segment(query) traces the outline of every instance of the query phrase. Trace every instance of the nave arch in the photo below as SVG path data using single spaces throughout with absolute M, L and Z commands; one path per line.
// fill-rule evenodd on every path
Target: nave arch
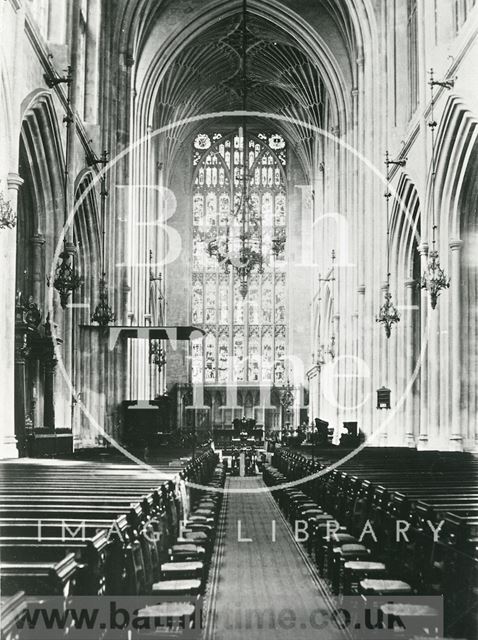
M 38 93 L 27 102 L 22 121 L 19 143 L 19 175 L 24 182 L 18 196 L 17 219 L 16 280 L 17 302 L 25 305 L 30 300 L 38 309 L 38 346 L 27 354 L 17 349 L 15 369 L 15 422 L 20 451 L 26 452 L 35 433 L 54 432 L 57 422 L 63 422 L 65 405 L 61 400 L 61 389 L 55 379 L 55 359 L 51 347 L 51 330 L 54 319 L 50 316 L 47 301 L 47 283 L 43 275 L 50 272 L 55 240 L 63 225 L 64 198 L 62 145 L 53 103 L 50 94 Z M 21 331 L 17 325 L 17 340 L 21 339 Z M 55 316 L 59 306 L 55 300 L 54 305 Z

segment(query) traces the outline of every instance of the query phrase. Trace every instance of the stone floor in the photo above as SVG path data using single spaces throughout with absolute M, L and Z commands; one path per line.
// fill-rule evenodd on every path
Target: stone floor
M 326 621 L 330 611 L 327 597 L 313 568 L 295 540 L 292 531 L 284 519 L 271 494 L 267 491 L 244 493 L 228 493 L 225 497 L 222 521 L 217 538 L 216 555 L 211 572 L 212 584 L 210 589 L 209 622 L 205 636 L 209 640 L 306 640 L 320 638 L 324 640 L 342 638 L 340 632 Z M 242 489 L 251 490 L 264 489 L 265 485 L 260 477 L 228 478 L 226 489 Z

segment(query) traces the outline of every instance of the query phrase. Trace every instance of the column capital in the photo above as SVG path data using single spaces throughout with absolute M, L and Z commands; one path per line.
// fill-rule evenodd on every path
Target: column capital
M 74 256 L 78 255 L 77 254 L 77 250 L 76 246 L 73 242 L 69 241 L 65 241 L 64 246 L 64 251 L 68 254 Z
M 464 242 L 460 239 L 454 239 L 450 240 L 449 245 L 450 250 L 455 251 L 460 250 L 463 246 Z
M 31 238 L 31 242 L 33 245 L 37 245 L 41 246 L 41 245 L 45 244 L 45 237 L 40 233 L 36 234 L 34 234 Z
M 24 181 L 19 174 L 12 172 L 8 174 L 7 180 L 8 188 L 13 190 L 18 191 L 21 186 L 23 185 Z
M 389 283 L 387 281 L 383 281 L 385 282 L 382 282 L 381 289 L 383 291 L 387 291 L 389 288 Z
M 19 453 L 17 445 L 17 439 L 15 434 L 2 433 L 0 436 L 0 459 L 10 459 L 19 457 Z
M 459 433 L 452 433 L 449 440 L 450 445 L 450 449 L 453 451 L 463 451 L 463 438 L 461 434 Z
M 404 286 L 408 288 L 411 288 L 418 284 L 416 280 L 414 279 L 408 279 L 404 281 Z
M 20 0 L 10 0 L 10 3 L 16 14 L 21 8 L 21 4 Z
M 360 284 L 357 289 L 358 294 L 363 295 L 365 295 L 366 289 L 366 288 L 365 284 Z
M 135 63 L 135 59 L 131 51 L 127 51 L 123 53 L 124 59 L 123 57 L 125 67 L 129 68 L 133 67 Z
M 421 256 L 426 255 L 424 256 L 428 255 L 429 247 L 428 243 L 424 242 L 417 247 L 418 251 Z

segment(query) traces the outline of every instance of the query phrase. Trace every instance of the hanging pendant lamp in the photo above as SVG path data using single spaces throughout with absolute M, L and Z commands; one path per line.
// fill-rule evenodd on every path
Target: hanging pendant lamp
M 400 321 L 400 315 L 394 303 L 390 288 L 391 275 L 390 270 L 390 208 L 389 201 L 391 197 L 390 186 L 390 165 L 394 164 L 400 166 L 404 166 L 406 161 L 404 159 L 398 160 L 390 160 L 388 151 L 387 150 L 385 162 L 387 168 L 386 173 L 386 191 L 384 195 L 386 202 L 387 238 L 387 269 L 386 284 L 384 290 L 384 301 L 380 308 L 376 321 L 384 326 L 385 334 L 388 340 L 391 336 L 392 327 Z
M 450 287 L 450 280 L 443 269 L 440 265 L 439 255 L 436 246 L 437 242 L 436 239 L 438 226 L 436 221 L 435 200 L 436 172 L 436 149 L 435 132 L 437 125 L 434 116 L 434 87 L 437 85 L 449 89 L 453 87 L 453 80 L 449 80 L 441 82 L 434 80 L 434 73 L 432 68 L 430 74 L 431 100 L 431 108 L 430 121 L 428 125 L 431 131 L 432 145 L 432 172 L 431 176 L 432 182 L 431 186 L 432 226 L 432 248 L 428 256 L 429 260 L 421 279 L 421 288 L 427 291 L 430 298 L 431 308 L 435 310 L 438 298 L 442 291 Z

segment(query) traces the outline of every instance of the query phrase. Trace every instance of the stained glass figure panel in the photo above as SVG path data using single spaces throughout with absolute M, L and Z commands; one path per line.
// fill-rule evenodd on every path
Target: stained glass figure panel
M 219 277 L 218 302 L 218 321 L 220 325 L 224 325 L 229 324 L 230 320 L 229 313 L 229 304 L 230 282 L 230 276 L 222 274 Z
M 197 384 L 202 383 L 203 379 L 204 362 L 203 349 L 203 345 L 202 340 L 194 340 L 191 347 L 192 353 L 192 382 Z
M 276 274 L 275 279 L 275 324 L 284 324 L 285 322 L 286 305 L 285 292 L 285 274 L 281 273 L 282 274 Z
M 285 384 L 285 367 L 286 345 L 286 334 L 285 327 L 275 326 L 275 368 L 274 372 L 275 384 L 279 386 Z
M 265 382 L 273 382 L 273 371 L 274 349 L 274 339 L 272 326 L 262 327 L 262 347 L 261 351 L 262 369 L 262 380 Z
M 279 193 L 275 199 L 275 226 L 285 226 L 286 206 L 286 198 L 284 193 Z
M 193 292 L 192 315 L 192 320 L 195 325 L 203 323 L 203 315 L 204 295 L 202 279 L 201 275 L 197 275 L 194 279 L 193 284 Z
M 262 287 L 262 298 L 261 302 L 262 320 L 262 324 L 269 325 L 273 323 L 273 284 L 272 275 L 267 275 L 269 276 L 264 277 Z
M 235 381 L 245 381 L 245 353 L 244 332 L 244 328 L 234 328 L 233 345 L 233 364 L 234 368 L 233 373 L 233 377 Z
M 245 302 L 243 297 L 240 291 L 240 282 L 238 281 L 234 283 L 234 324 L 239 325 L 244 324 L 244 312 Z
M 205 341 L 205 361 L 204 365 L 205 375 L 205 382 L 216 382 L 216 347 L 217 341 L 215 331 L 211 330 L 207 335 Z
M 230 195 L 224 192 L 219 195 L 219 226 L 227 226 L 229 221 L 231 205 L 230 204 Z
M 217 306 L 216 275 L 207 275 L 206 280 L 205 303 L 205 324 L 215 324 L 217 316 Z
M 248 380 L 251 382 L 258 382 L 260 379 L 260 350 L 259 327 L 250 325 L 249 327 L 248 370 Z
M 217 379 L 219 383 L 227 383 L 228 379 L 229 355 L 229 329 L 226 327 L 220 329 L 218 341 L 218 374 Z
M 215 227 L 217 223 L 217 195 L 213 192 L 208 192 L 206 199 L 206 211 L 205 222 L 207 228 Z
M 204 196 L 200 193 L 195 193 L 193 197 L 193 224 L 196 226 L 200 226 L 203 224 L 204 210 Z
M 249 282 L 248 301 L 247 300 L 248 308 L 248 321 L 250 325 L 258 324 L 259 322 L 260 294 L 260 284 L 259 277 L 252 277 Z

